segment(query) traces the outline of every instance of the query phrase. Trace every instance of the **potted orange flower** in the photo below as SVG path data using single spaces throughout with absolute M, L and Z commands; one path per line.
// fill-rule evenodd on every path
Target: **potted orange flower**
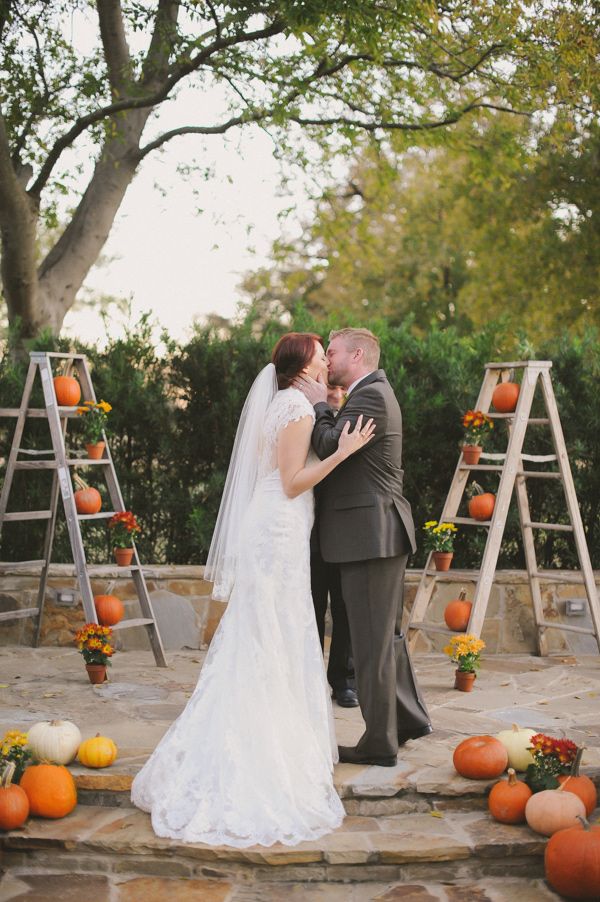
M 131 511 L 122 511 L 114 514 L 108 523 L 108 527 L 111 529 L 114 555 L 118 566 L 130 566 L 134 552 L 133 541 L 136 534 L 142 531 L 134 515 Z
M 463 415 L 462 424 L 465 430 L 465 440 L 462 449 L 464 462 L 470 465 L 477 465 L 483 449 L 482 444 L 482 440 L 494 427 L 493 420 L 481 411 L 469 410 Z
M 111 628 L 94 623 L 88 623 L 75 633 L 75 641 L 79 651 L 83 656 L 90 681 L 95 684 L 104 682 L 107 678 L 106 669 L 110 662 L 110 658 L 115 653 L 110 641 L 112 634 Z

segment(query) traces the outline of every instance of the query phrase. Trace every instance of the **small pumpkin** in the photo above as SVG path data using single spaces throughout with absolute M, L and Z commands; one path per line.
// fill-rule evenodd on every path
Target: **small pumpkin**
M 526 771 L 528 766 L 535 762 L 530 750 L 531 744 L 531 737 L 540 732 L 530 728 L 521 728 L 516 724 L 512 724 L 511 730 L 504 730 L 498 733 L 496 737 L 500 740 L 507 749 L 509 766 L 513 768 L 517 771 Z
M 121 621 L 124 615 L 124 607 L 120 599 L 113 595 L 98 595 L 94 597 L 94 603 L 99 623 L 104 626 L 112 626 Z
M 571 899 L 582 900 L 600 900 L 600 825 L 590 825 L 586 819 L 579 817 L 581 823 L 553 834 L 545 847 L 545 872 L 547 881 L 556 892 Z
M 507 824 L 525 823 L 525 807 L 533 792 L 524 782 L 517 780 L 514 768 L 508 767 L 508 779 L 500 781 L 493 786 L 488 798 L 488 805 L 490 813 L 497 821 Z
M 518 384 L 511 381 L 501 382 L 495 387 L 492 396 L 492 404 L 496 411 L 502 413 L 507 413 L 515 411 L 519 395 L 520 389 Z
M 20 785 L 28 796 L 31 815 L 49 818 L 61 818 L 69 814 L 75 807 L 77 803 L 77 794 L 74 779 L 66 767 L 60 765 L 46 764 L 28 766 L 21 779 Z
M 456 748 L 453 755 L 454 767 L 461 776 L 472 779 L 492 779 L 499 776 L 506 769 L 508 762 L 508 754 L 503 744 L 494 737 L 487 735 L 466 738 Z
M 78 513 L 83 514 L 94 514 L 100 512 L 102 505 L 102 499 L 100 493 L 95 488 L 91 487 L 76 474 L 73 479 L 77 489 L 74 494 L 75 505 Z
M 559 776 L 558 780 L 560 784 L 565 784 L 565 789 L 570 792 L 574 793 L 583 801 L 586 811 L 586 816 L 589 818 L 597 806 L 598 798 L 596 787 L 593 781 L 588 777 L 579 773 L 580 764 L 585 746 L 579 747 L 575 758 L 572 764 L 570 776 L 564 775 Z
M 484 492 L 483 488 L 477 483 L 473 481 L 469 490 L 471 494 L 468 504 L 468 508 L 469 516 L 478 521 L 490 520 L 494 510 L 496 497 L 493 493 Z
M 566 781 L 557 789 L 546 790 L 533 794 L 527 803 L 525 810 L 526 819 L 528 824 L 534 831 L 547 836 L 551 836 L 559 830 L 574 826 L 577 822 L 577 816 L 585 817 L 585 806 L 579 797 L 573 793 L 566 791 Z
M 68 407 L 73 407 L 78 405 L 81 397 L 81 389 L 78 381 L 74 377 L 68 376 L 60 375 L 53 378 L 53 383 L 58 405 Z
M 62 720 L 54 720 L 47 722 L 39 722 L 29 729 L 27 742 L 35 759 L 43 762 L 64 765 L 70 763 L 75 757 L 81 741 L 81 734 L 77 726 L 70 721 Z
M 11 783 L 16 769 L 14 761 L 8 761 L 0 780 L 0 830 L 11 830 L 21 827 L 27 819 L 30 807 L 27 795 L 20 785 Z
M 109 766 L 117 759 L 117 747 L 113 740 L 97 733 L 95 737 L 83 741 L 79 749 L 78 759 L 84 766 L 92 768 L 101 768 Z
M 448 628 L 455 632 L 462 633 L 467 630 L 472 608 L 472 603 L 466 600 L 466 589 L 461 589 L 458 599 L 453 600 L 448 603 L 444 611 L 444 619 Z

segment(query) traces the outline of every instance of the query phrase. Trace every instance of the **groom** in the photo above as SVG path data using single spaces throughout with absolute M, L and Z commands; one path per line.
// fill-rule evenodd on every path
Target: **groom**
M 353 426 L 361 413 L 365 422 L 372 417 L 377 425 L 373 439 L 358 453 L 350 457 L 321 483 L 319 507 L 319 530 L 322 558 L 339 566 L 342 591 L 349 622 L 359 700 L 366 728 L 356 747 L 339 747 L 340 762 L 395 766 L 399 745 L 433 732 L 427 711 L 419 692 L 404 635 L 396 630 L 402 615 L 404 574 L 409 554 L 417 549 L 410 506 L 402 494 L 402 422 L 399 404 L 383 370 L 379 369 L 379 340 L 368 329 L 345 329 L 331 333 L 327 352 L 330 383 L 344 386 L 348 398 L 337 419 L 327 403 L 327 385 L 302 376 L 296 383 L 315 407 L 316 421 L 311 442 L 321 459 L 334 452 L 346 420 Z

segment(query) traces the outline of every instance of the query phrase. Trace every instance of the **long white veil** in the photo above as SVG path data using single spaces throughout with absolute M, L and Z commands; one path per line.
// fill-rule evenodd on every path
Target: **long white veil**
M 228 600 L 235 580 L 240 526 L 255 487 L 258 471 L 260 441 L 266 412 L 277 391 L 276 367 L 270 362 L 257 376 L 250 390 L 241 413 L 220 506 L 205 569 L 205 578 L 213 583 L 213 599 Z

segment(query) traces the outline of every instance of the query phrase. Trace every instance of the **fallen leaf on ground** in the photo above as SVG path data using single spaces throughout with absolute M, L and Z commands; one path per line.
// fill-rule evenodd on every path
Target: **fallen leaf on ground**
M 430 813 L 432 817 L 443 818 L 443 814 L 440 811 L 434 810 L 430 812 Z

